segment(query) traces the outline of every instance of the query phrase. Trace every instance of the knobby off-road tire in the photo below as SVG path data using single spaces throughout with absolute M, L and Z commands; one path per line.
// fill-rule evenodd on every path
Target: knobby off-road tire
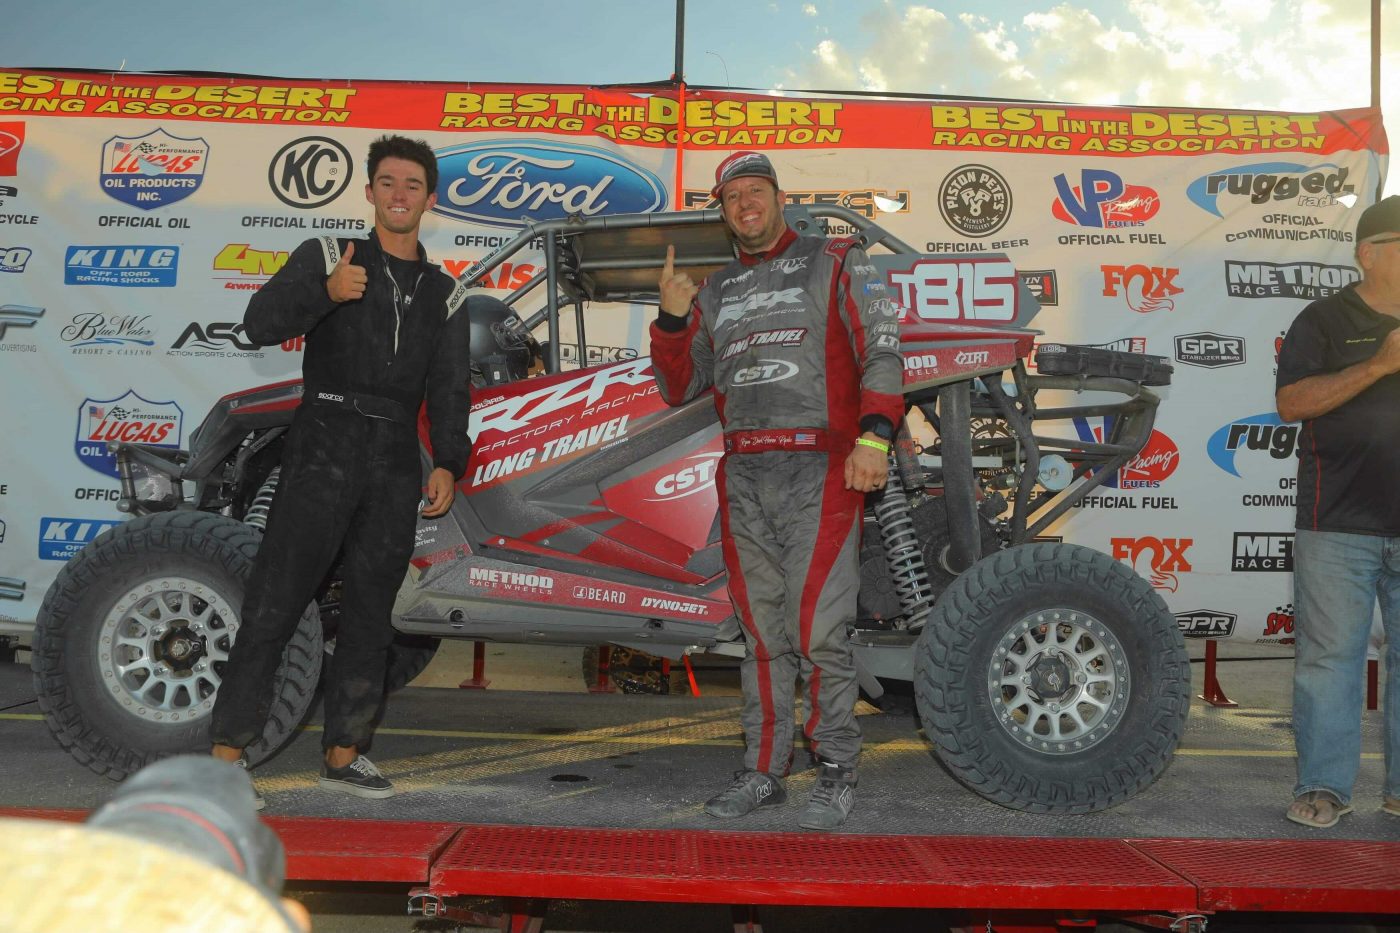
M 940 760 L 962 783 L 990 801 L 1031 812 L 1088 813 L 1118 805 L 1152 783 L 1168 765 L 1180 739 L 1189 706 L 1190 663 L 1175 620 L 1158 594 L 1128 567 L 1095 550 L 1068 544 L 1032 543 L 985 557 L 953 582 L 938 601 L 915 649 L 916 710 Z
M 386 693 L 393 693 L 408 685 L 426 668 L 436 654 L 441 640 L 430 636 L 400 633 L 395 633 L 395 638 L 390 647 L 386 669 Z
M 66 564 L 48 591 L 37 615 L 32 666 L 40 708 L 59 743 L 92 771 L 119 780 L 160 757 L 208 750 L 209 718 L 228 652 L 239 625 L 245 586 L 262 535 L 245 524 L 213 513 L 178 511 L 140 517 L 105 532 Z M 320 620 L 315 604 L 310 604 L 284 653 L 275 678 L 272 712 L 262 738 L 246 750 L 253 764 L 267 757 L 287 740 L 312 703 L 322 658 Z

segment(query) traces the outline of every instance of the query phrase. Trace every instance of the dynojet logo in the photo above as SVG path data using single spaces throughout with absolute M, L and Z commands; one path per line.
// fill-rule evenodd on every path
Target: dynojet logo
M 549 221 L 576 215 L 584 217 L 617 213 L 643 213 L 661 210 L 667 204 L 664 186 L 656 175 L 616 155 L 594 148 L 568 144 L 507 140 L 490 140 L 436 150 L 440 174 L 435 212 L 461 221 L 514 228 L 528 221 Z

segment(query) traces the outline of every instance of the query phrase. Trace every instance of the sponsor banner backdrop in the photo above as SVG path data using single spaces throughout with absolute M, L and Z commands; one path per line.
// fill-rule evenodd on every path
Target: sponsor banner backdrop
M 1292 643 L 1291 549 L 1298 424 L 1281 424 L 1272 406 L 1277 344 L 1301 307 L 1358 279 L 1352 255 L 1354 220 L 1381 190 L 1389 151 L 1376 109 L 1307 113 L 1136 108 L 686 90 L 530 85 L 320 81 L 0 70 L 0 429 L 0 624 L 29 625 L 63 560 L 124 517 L 114 509 L 118 486 L 106 444 L 114 439 L 181 447 L 221 394 L 298 376 L 302 341 L 258 347 L 242 329 L 245 304 L 305 237 L 366 233 L 364 150 L 385 130 L 425 138 L 439 155 L 438 209 L 425 219 L 423 239 L 431 257 L 457 276 L 513 236 L 525 219 L 707 207 L 713 168 L 735 149 L 768 151 L 793 204 L 840 204 L 875 220 L 906 241 L 956 264 L 961 253 L 1004 253 L 1039 299 L 1041 338 L 1165 356 L 1177 367 L 1148 447 L 1049 534 L 1100 549 L 1133 567 L 1159 589 L 1187 636 Z M 635 306 L 591 315 L 586 359 L 565 343 L 565 366 L 609 364 L 645 357 L 650 310 Z M 499 296 L 540 271 L 540 250 L 522 250 L 482 284 Z M 1051 433 L 1095 439 L 1112 429 L 1099 417 Z M 573 339 L 573 315 L 562 316 L 563 339 Z

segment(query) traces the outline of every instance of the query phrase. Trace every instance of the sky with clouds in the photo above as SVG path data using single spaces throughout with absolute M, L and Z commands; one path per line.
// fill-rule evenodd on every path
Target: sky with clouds
M 911 3 L 900 0 L 686 0 L 684 74 L 692 84 L 760 88 L 843 90 L 1051 100 L 1069 103 L 1319 110 L 1369 105 L 1370 0 L 999 0 Z M 666 80 L 675 63 L 675 4 L 669 0 L 546 0 L 511 4 L 478 0 L 339 0 L 332 4 L 253 0 L 230 4 L 147 0 L 140 4 L 94 4 L 89 0 L 49 0 L 8 10 L 0 42 L 0 67 L 78 67 L 98 69 L 210 71 L 294 77 L 604 84 Z M 1382 102 L 1392 137 L 1400 136 L 1400 0 L 1382 0 L 1383 76 L 1392 96 Z

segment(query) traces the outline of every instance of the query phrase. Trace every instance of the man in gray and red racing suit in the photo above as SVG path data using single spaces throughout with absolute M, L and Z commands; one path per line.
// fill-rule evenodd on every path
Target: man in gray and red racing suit
M 684 273 L 676 273 L 670 247 L 661 281 L 661 313 L 651 329 L 651 354 L 661 394 L 670 405 L 682 404 L 713 385 L 727 450 L 718 478 L 724 553 L 732 598 L 747 637 L 747 653 L 741 665 L 746 762 L 731 786 L 705 805 L 711 816 L 736 817 L 787 798 L 782 782 L 792 760 L 794 687 L 799 672 L 805 678 L 808 715 L 803 727 L 822 765 L 808 805 L 798 822 L 805 828 L 830 829 L 843 823 L 853 804 L 860 734 L 853 710 L 858 693 L 846 626 L 855 619 L 859 575 L 857 559 L 865 493 L 884 487 L 889 444 L 903 411 L 898 325 L 884 288 L 863 249 L 850 240 L 799 236 L 786 225 L 774 170 L 765 155 L 749 152 L 733 155 L 718 167 L 715 188 L 726 224 L 740 246 L 740 256 L 697 288 Z

